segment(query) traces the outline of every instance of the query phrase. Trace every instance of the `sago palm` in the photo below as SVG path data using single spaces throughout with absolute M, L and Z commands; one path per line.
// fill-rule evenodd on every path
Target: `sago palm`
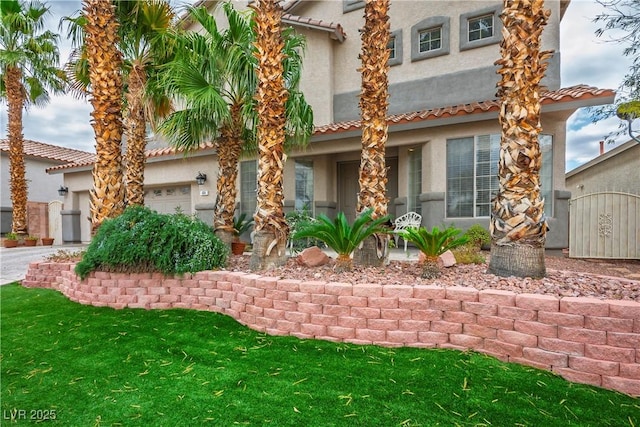
M 365 21 L 361 36 L 361 56 L 362 65 L 359 70 L 361 74 L 362 86 L 359 105 L 362 119 L 362 144 L 359 177 L 360 191 L 358 197 L 358 211 L 372 207 L 374 217 L 382 217 L 388 213 L 386 190 L 387 180 L 387 169 L 385 165 L 385 148 L 388 135 L 388 128 L 386 119 L 388 106 L 388 69 L 390 29 L 388 12 L 390 0 L 365 0 Z M 377 247 L 387 247 L 387 235 L 371 237 L 356 254 L 356 262 L 366 265 L 382 265 L 388 260 L 388 250 L 379 255 L 376 251 Z
M 59 58 L 58 43 L 58 35 L 44 29 L 45 19 L 50 10 L 46 5 L 38 2 L 27 3 L 15 0 L 1 0 L 0 5 L 0 99 L 7 102 L 8 112 L 9 171 L 12 208 L 12 232 L 23 235 L 28 233 L 27 212 L 28 189 L 24 159 L 22 110 L 31 103 L 38 106 L 46 104 L 49 100 L 49 92 L 62 93 L 65 87 L 65 74 L 58 66 Z
M 433 227 L 429 232 L 425 227 L 413 228 L 410 227 L 399 232 L 398 234 L 407 241 L 411 242 L 421 251 L 425 258 L 423 266 L 422 277 L 430 279 L 440 276 L 440 270 L 437 263 L 438 257 L 449 250 L 454 249 L 467 243 L 470 239 L 465 236 L 460 236 L 461 230 L 451 227 L 441 230 L 437 227 Z
M 551 12 L 544 8 L 544 0 L 534 0 L 525 2 L 514 0 L 505 0 L 502 18 L 504 25 L 500 51 L 502 58 L 496 62 L 501 78 L 498 84 L 498 95 L 501 101 L 499 120 L 502 128 L 498 174 L 499 188 L 498 195 L 494 198 L 490 226 L 492 237 L 491 257 L 489 271 L 500 276 L 541 277 L 545 275 L 544 249 L 547 226 L 544 214 L 544 201 L 541 197 L 540 169 L 542 159 L 538 139 L 541 130 L 540 119 L 540 83 L 544 76 L 550 52 L 540 50 L 542 32 Z
M 343 212 L 339 212 L 333 221 L 325 215 L 319 214 L 315 221 L 308 223 L 291 237 L 294 239 L 309 238 L 314 238 L 320 240 L 337 253 L 336 270 L 341 271 L 347 271 L 352 269 L 352 262 L 351 255 L 361 244 L 366 239 L 375 234 L 387 234 L 389 230 L 386 224 L 389 219 L 386 215 L 385 217 L 372 218 L 373 209 L 367 209 L 357 216 L 353 224 L 349 224 Z

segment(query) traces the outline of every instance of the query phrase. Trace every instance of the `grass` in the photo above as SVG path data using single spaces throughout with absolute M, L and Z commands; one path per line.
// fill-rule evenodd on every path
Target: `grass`
M 55 290 L 29 289 L 13 284 L 0 287 L 1 309 L 1 359 L 2 425 L 10 425 L 22 409 L 27 418 L 55 412 L 55 420 L 46 421 L 51 425 L 78 426 L 192 426 L 196 425 L 353 426 L 640 426 L 640 400 L 615 392 L 569 383 L 551 373 L 504 362 L 472 352 L 350 345 L 285 337 L 272 337 L 251 330 L 225 316 L 214 313 L 183 310 L 150 311 L 129 309 L 121 310 L 84 306 L 71 302 Z M 34 421 L 18 419 L 14 423 L 25 425 Z

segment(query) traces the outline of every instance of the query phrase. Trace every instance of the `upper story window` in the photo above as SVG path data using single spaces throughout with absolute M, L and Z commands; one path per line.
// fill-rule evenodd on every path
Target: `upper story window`
M 502 9 L 502 4 L 478 10 L 460 15 L 460 33 L 459 35 L 461 51 L 494 44 L 498 44 L 501 40 L 501 31 L 502 23 L 499 15 Z
M 434 16 L 426 19 L 411 27 L 411 58 L 412 62 L 449 54 L 450 48 L 450 18 L 443 16 Z
M 403 59 L 403 53 L 402 44 L 403 46 L 402 37 L 402 30 L 397 30 L 392 32 L 387 46 L 390 52 L 389 60 L 388 62 L 389 66 L 392 66 L 401 64 Z
M 493 36 L 494 25 L 493 21 L 495 17 L 491 14 L 471 19 L 468 22 L 468 41 L 472 41 L 489 38 Z
M 365 5 L 365 1 L 363 0 L 343 0 L 343 13 L 351 12 L 352 11 L 363 8 Z
M 435 28 L 423 30 L 418 33 L 419 37 L 419 52 L 422 53 L 436 50 L 442 48 L 442 28 L 440 27 Z

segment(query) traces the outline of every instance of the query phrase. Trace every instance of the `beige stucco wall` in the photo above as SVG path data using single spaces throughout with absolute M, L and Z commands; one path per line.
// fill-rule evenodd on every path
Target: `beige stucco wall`
M 604 191 L 617 191 L 640 195 L 640 144 L 632 142 L 611 150 L 598 158 L 594 159 L 586 164 L 567 173 L 566 180 L 567 189 L 571 192 L 573 197 Z

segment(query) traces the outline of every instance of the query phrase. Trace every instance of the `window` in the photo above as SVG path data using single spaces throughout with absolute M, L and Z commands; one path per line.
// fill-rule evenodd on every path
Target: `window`
M 253 216 L 256 210 L 257 204 L 257 161 L 244 161 L 240 163 L 240 212 L 245 213 L 249 216 Z
M 314 177 L 313 162 L 309 161 L 295 160 L 295 209 L 300 211 L 304 210 L 313 213 L 314 189 Z
M 365 1 L 363 0 L 343 0 L 343 13 L 351 12 L 352 11 L 363 8 L 365 5 Z
M 408 164 L 409 168 L 408 173 L 408 196 L 407 211 L 413 211 L 420 214 L 422 213 L 421 208 L 420 195 L 422 192 L 422 147 L 410 149 L 408 155 Z
M 498 17 L 502 9 L 502 5 L 498 5 L 478 10 L 460 15 L 460 32 L 459 36 L 460 40 L 460 50 L 462 51 L 475 48 L 494 44 L 498 44 L 501 40 L 502 20 Z
M 402 30 L 397 30 L 392 32 L 387 46 L 390 51 L 390 55 L 388 63 L 390 67 L 391 66 L 397 65 L 401 64 L 403 59 L 402 36 Z
M 486 15 L 481 17 L 470 19 L 468 22 L 468 41 L 472 41 L 489 38 L 493 36 L 493 31 L 494 27 L 493 22 L 494 15 Z
M 419 37 L 419 53 L 433 51 L 441 48 L 442 38 L 442 27 L 437 27 L 439 28 L 435 28 L 421 31 L 418 33 Z
M 493 134 L 447 140 L 447 184 L 446 205 L 447 217 L 487 217 L 491 215 L 492 199 L 498 192 L 498 167 L 500 144 L 500 134 Z M 552 135 L 540 135 L 539 141 L 542 157 L 542 162 L 540 174 L 541 184 L 541 195 L 545 200 L 545 214 L 550 217 L 552 213 L 552 172 L 553 168 L 552 151 Z
M 428 18 L 411 27 L 411 58 L 412 62 L 449 54 L 450 48 L 450 18 L 442 16 L 438 16 Z

